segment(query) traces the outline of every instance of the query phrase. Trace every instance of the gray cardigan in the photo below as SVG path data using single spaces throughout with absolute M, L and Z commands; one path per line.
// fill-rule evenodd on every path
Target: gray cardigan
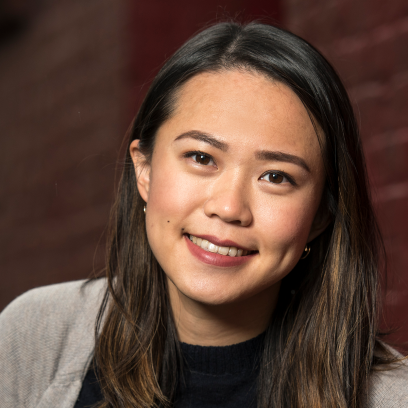
M 13 301 L 0 315 L 0 408 L 72 408 L 76 401 L 93 353 L 94 343 L 94 326 L 96 317 L 106 285 L 104 278 L 83 286 L 84 280 L 54 285 L 31 290 Z M 373 373 L 371 379 L 367 408 L 408 408 L 408 365 L 404 363 L 394 370 Z

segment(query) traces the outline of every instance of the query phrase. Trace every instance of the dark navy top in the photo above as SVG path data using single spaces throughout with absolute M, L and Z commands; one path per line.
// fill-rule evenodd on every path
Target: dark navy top
M 209 347 L 197 346 L 181 343 L 181 348 L 185 362 L 184 375 L 185 381 L 179 385 L 174 404 L 174 408 L 212 408 L 216 407 L 229 408 L 256 408 L 256 386 L 259 369 L 259 364 L 265 333 L 243 343 L 222 347 Z M 91 366 L 86 375 L 77 401 L 74 408 L 82 408 L 89 407 L 102 400 L 102 393 L 93 367 Z

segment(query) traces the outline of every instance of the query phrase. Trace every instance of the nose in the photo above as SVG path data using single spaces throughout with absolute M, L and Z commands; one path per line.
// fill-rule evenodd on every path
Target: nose
M 216 182 L 211 190 L 209 199 L 204 203 L 204 212 L 209 217 L 217 216 L 225 222 L 232 223 L 245 227 L 251 225 L 253 218 L 252 213 L 250 209 L 248 192 L 243 183 L 236 180 L 233 182 L 225 180 L 226 176 L 224 178 Z

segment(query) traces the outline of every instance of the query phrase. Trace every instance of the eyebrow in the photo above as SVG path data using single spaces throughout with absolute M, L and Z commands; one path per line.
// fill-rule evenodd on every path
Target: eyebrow
M 290 154 L 277 151 L 269 151 L 263 150 L 256 153 L 256 158 L 260 160 L 277 161 L 291 163 L 297 165 L 301 167 L 310 173 L 312 172 L 309 167 L 303 159 L 295 155 Z
M 301 167 L 311 174 L 311 171 L 309 167 L 303 159 L 295 155 L 277 151 L 272 151 L 263 150 L 256 152 L 255 156 L 257 160 L 274 161 L 291 163 Z M 181 134 L 173 141 L 189 138 L 205 142 L 222 151 L 225 152 L 228 150 L 228 144 L 220 141 L 211 135 L 200 131 L 193 130 Z
M 225 143 L 218 140 L 212 136 L 206 133 L 198 131 L 192 130 L 194 131 L 190 131 L 183 133 L 177 137 L 174 141 L 180 140 L 186 138 L 190 138 L 201 141 L 205 142 L 222 151 L 225 152 L 228 150 L 228 145 Z

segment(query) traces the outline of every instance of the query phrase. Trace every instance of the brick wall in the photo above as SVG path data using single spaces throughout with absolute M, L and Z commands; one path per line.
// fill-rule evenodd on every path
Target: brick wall
M 125 7 L 122 0 L 46 0 L 30 3 L 39 5 L 23 15 L 26 24 L 17 24 L 18 32 L 1 32 L 0 57 L 0 241 L 0 310 L 17 295 L 31 287 L 89 276 L 93 268 L 95 251 L 107 221 L 112 198 L 114 173 L 118 149 L 127 126 L 128 117 L 123 113 L 127 104 L 126 90 L 128 86 L 125 73 L 128 65 L 125 49 L 126 42 Z M 95 267 L 102 265 L 103 252 L 99 250 L 95 258 Z
M 404 0 L 393 0 L 386 2 L 378 0 L 363 0 L 359 1 L 347 0 L 315 0 L 311 1 L 295 0 L 284 0 L 283 5 L 286 25 L 291 30 L 307 39 L 321 50 L 335 66 L 346 84 L 356 109 L 357 116 L 361 124 L 363 142 L 379 220 L 384 236 L 389 259 L 388 280 L 388 290 L 385 302 L 386 310 L 384 327 L 402 327 L 390 339 L 401 344 L 408 341 L 408 323 L 407 319 L 408 301 L 408 2 Z M 408 351 L 407 344 L 401 347 Z

